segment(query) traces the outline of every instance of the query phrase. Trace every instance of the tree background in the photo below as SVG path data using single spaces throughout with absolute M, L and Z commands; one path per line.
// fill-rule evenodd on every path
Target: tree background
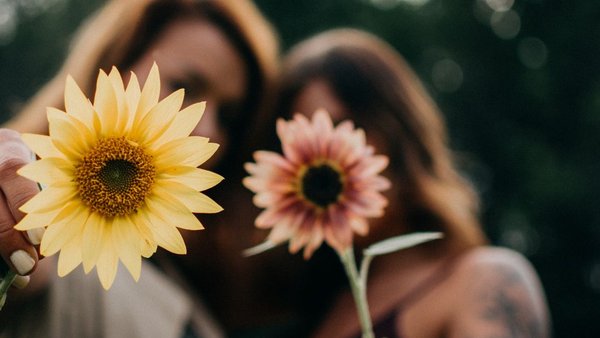
M 384 38 L 400 51 L 419 74 L 445 114 L 449 126 L 453 148 L 462 156 L 464 171 L 475 183 L 483 200 L 482 216 L 486 231 L 494 244 L 514 248 L 529 258 L 539 273 L 547 295 L 553 320 L 555 337 L 600 337 L 600 231 L 600 155 L 600 1 L 588 0 L 557 1 L 542 0 L 255 0 L 279 31 L 284 51 L 299 40 L 325 29 L 344 26 L 365 29 Z M 0 0 L 0 122 L 6 120 L 44 83 L 57 71 L 68 49 L 69 40 L 82 20 L 102 4 L 103 0 Z

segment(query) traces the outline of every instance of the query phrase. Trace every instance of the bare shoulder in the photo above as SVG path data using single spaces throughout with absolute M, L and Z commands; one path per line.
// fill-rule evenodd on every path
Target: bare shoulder
M 514 250 L 498 247 L 487 246 L 470 250 L 459 257 L 457 263 L 457 272 L 461 274 L 470 275 L 475 274 L 492 269 L 501 269 L 497 272 L 510 272 L 524 275 L 535 274 L 534 270 L 529 261 L 522 255 Z
M 449 337 L 472 338 L 493 338 L 544 338 L 549 337 L 549 316 L 543 290 L 536 273 L 528 260 L 520 254 L 509 249 L 493 247 L 482 247 L 470 251 L 462 255 L 457 262 L 454 278 L 454 288 L 460 301 L 449 322 Z

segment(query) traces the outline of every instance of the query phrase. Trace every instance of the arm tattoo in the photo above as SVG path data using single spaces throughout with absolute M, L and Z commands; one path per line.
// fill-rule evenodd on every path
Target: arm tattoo
M 498 328 L 498 332 L 485 338 L 546 338 L 545 321 L 535 312 L 526 282 L 523 277 L 516 271 L 507 267 L 494 267 L 492 271 L 485 271 L 482 277 L 491 279 L 488 283 L 482 283 L 486 287 L 476 290 L 477 299 L 481 302 L 481 306 L 480 319 L 488 324 L 492 327 Z

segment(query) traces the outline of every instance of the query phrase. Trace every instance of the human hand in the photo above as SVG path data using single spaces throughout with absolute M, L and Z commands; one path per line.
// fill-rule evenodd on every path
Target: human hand
M 35 270 L 38 259 L 36 247 L 40 243 L 43 227 L 26 233 L 15 230 L 14 226 L 25 216 L 19 209 L 23 204 L 40 191 L 36 183 L 18 175 L 16 171 L 32 160 L 32 153 L 22 141 L 19 133 L 9 129 L 0 129 L 0 254 L 5 262 L 0 261 L 0 276 L 4 276 L 8 268 L 14 271 L 17 275 L 13 285 L 21 288 L 27 285 L 29 281 L 28 275 Z M 4 300 L 0 299 L 0 304 Z

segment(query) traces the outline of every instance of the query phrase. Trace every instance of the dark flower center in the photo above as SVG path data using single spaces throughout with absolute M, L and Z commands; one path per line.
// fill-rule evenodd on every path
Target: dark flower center
M 138 171 L 136 165 L 126 160 L 118 159 L 113 160 L 108 160 L 100 170 L 97 176 L 109 191 L 118 192 L 126 191 L 133 183 Z
M 107 138 L 99 141 L 97 145 L 90 150 L 76 167 L 75 178 L 81 200 L 93 210 L 105 216 L 123 216 L 135 213 L 144 202 L 146 197 L 150 192 L 154 182 L 155 170 L 152 157 L 139 146 L 128 141 L 124 138 Z
M 337 170 L 326 164 L 320 164 L 320 165 L 309 167 L 301 178 L 301 194 L 309 201 L 320 207 L 324 208 L 333 203 L 337 202 L 343 190 L 343 184 L 341 175 Z

